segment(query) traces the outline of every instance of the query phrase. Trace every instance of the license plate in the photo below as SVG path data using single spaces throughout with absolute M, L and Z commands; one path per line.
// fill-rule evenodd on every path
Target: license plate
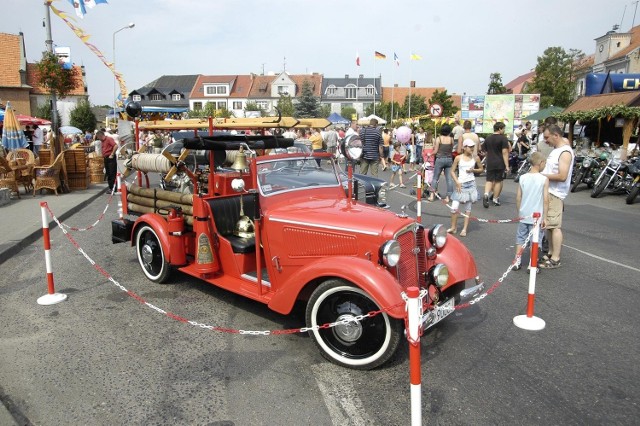
M 454 298 L 450 298 L 449 300 L 430 311 L 424 316 L 423 329 L 427 329 L 431 327 L 439 322 L 452 313 L 455 309 L 454 302 Z

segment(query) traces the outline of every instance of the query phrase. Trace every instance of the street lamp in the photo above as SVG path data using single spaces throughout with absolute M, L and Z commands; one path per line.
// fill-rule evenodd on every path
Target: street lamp
M 116 88 L 117 84 L 116 71 L 116 34 L 121 31 L 127 29 L 133 28 L 136 24 L 132 22 L 127 25 L 113 32 L 113 63 L 112 61 L 114 73 L 113 100 L 113 114 L 115 120 L 116 114 L 116 105 L 117 95 Z

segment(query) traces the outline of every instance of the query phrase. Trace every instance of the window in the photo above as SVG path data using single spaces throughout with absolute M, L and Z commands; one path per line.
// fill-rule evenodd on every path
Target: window
M 202 102 L 194 102 L 193 105 L 193 110 L 202 110 L 203 105 Z
M 227 86 L 225 85 L 210 85 L 205 87 L 205 91 L 207 95 L 226 95 L 227 93 Z
M 171 100 L 172 99 L 174 101 L 180 101 L 181 99 L 181 95 L 179 94 L 172 94 Z
M 365 88 L 365 92 L 367 96 L 374 96 L 375 92 L 375 88 L 371 85 L 369 85 Z
M 216 102 L 216 109 L 227 109 L 227 102 L 225 101 L 221 101 L 223 102 Z
M 269 105 L 268 106 L 268 101 L 256 101 L 256 105 L 260 108 L 264 110 L 267 110 Z
M 164 98 L 163 97 L 162 95 L 158 93 L 155 93 L 150 95 L 150 100 L 153 101 L 160 101 Z
M 289 91 L 287 86 L 278 86 L 277 88 L 279 96 L 280 95 L 288 95 Z
M 244 107 L 242 107 L 242 102 L 240 101 L 234 101 L 233 104 L 233 109 L 236 110 L 240 110 Z
M 349 84 L 351 85 L 346 86 L 345 89 L 345 98 L 350 99 L 356 99 L 357 95 L 357 89 L 355 85 Z
M 331 84 L 333 85 L 329 85 L 326 90 L 326 94 L 330 96 L 333 95 L 335 95 L 337 93 L 337 89 L 335 85 Z
M 141 95 L 133 95 L 132 97 L 132 101 L 138 102 L 141 101 Z

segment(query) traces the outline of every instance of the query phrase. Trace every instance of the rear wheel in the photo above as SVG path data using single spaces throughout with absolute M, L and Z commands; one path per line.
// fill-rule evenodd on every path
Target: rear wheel
M 591 195 L 592 198 L 597 198 L 604 190 L 607 186 L 609 180 L 609 176 L 603 176 L 603 178 L 598 184 L 598 185 L 593 188 Z
M 162 283 L 166 282 L 171 272 L 171 266 L 166 262 L 162 246 L 156 233 L 153 228 L 148 225 L 144 225 L 136 235 L 136 246 L 137 256 L 142 269 L 147 278 L 153 282 Z
M 307 305 L 306 312 L 306 322 L 308 327 L 313 327 L 344 320 L 351 321 L 347 324 L 341 324 L 328 328 L 313 329 L 309 332 L 325 358 L 337 364 L 350 368 L 362 370 L 372 369 L 385 363 L 396 352 L 402 333 L 402 321 L 390 318 L 385 312 L 355 321 L 355 317 L 381 309 L 365 291 L 340 280 L 330 280 L 321 284 L 313 293 Z
M 632 188 L 626 199 L 626 204 L 633 204 L 640 190 L 640 183 L 636 183 Z
M 570 191 L 573 192 L 575 192 L 579 184 L 582 183 L 583 178 L 585 173 L 584 170 L 580 170 L 577 175 L 574 181 L 571 185 Z

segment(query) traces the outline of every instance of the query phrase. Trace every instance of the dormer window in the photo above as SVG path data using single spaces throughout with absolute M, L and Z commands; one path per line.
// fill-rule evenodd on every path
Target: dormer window
M 205 91 L 206 95 L 224 95 L 228 94 L 227 85 L 208 85 L 206 86 L 205 87 Z
M 326 90 L 326 95 L 327 95 L 331 96 L 336 94 L 337 93 L 337 89 L 336 86 L 332 84 L 333 85 L 329 85 Z
M 174 101 L 180 101 L 181 99 L 181 95 L 179 94 L 172 94 L 171 98 L 173 102 Z
M 141 95 L 133 95 L 132 97 L 132 101 L 139 102 L 141 101 Z
M 153 101 L 160 101 L 164 98 L 163 97 L 162 95 L 158 93 L 155 93 L 150 95 L 150 100 Z

